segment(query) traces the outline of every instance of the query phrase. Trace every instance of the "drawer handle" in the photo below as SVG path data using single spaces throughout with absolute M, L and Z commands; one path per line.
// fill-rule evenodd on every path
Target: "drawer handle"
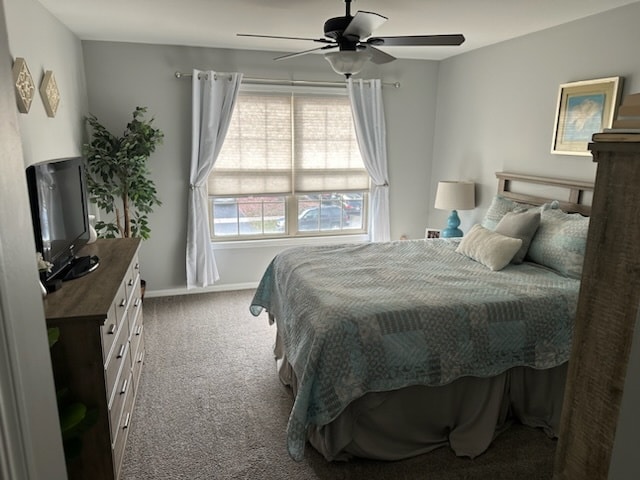
M 121 395 L 125 394 L 128 386 L 128 379 L 125 379 L 122 384 L 122 389 L 121 387 L 120 393 Z
M 107 334 L 112 335 L 115 333 L 117 327 L 116 324 L 112 323 L 109 328 L 107 332 Z
M 136 336 L 140 336 L 140 335 L 142 331 L 142 326 L 140 325 L 136 328 L 135 335 Z
M 126 346 L 125 344 L 121 344 L 119 351 L 116 358 L 122 358 L 124 355 Z
M 128 285 L 129 286 L 133 286 L 134 282 L 135 281 L 131 278 L 130 280 L 129 278 Z
M 140 304 L 141 300 L 140 298 L 136 298 L 135 302 L 134 303 L 134 307 L 137 308 Z
M 130 413 L 128 412 L 125 417 L 123 424 L 123 430 L 128 428 L 130 420 Z
M 135 270 L 139 270 L 139 263 L 136 263 L 134 267 Z
M 144 351 L 142 351 L 138 356 L 137 364 L 138 363 L 142 363 L 144 355 Z
M 125 307 L 126 305 L 126 298 L 123 298 L 120 303 L 119 306 L 121 307 Z

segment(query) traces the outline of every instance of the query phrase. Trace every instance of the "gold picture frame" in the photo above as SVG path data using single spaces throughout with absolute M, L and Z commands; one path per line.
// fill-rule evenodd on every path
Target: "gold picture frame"
M 610 128 L 615 117 L 624 78 L 617 76 L 561 84 L 559 90 L 551 154 L 591 156 L 587 148 L 593 134 L 600 132 L 605 128 Z

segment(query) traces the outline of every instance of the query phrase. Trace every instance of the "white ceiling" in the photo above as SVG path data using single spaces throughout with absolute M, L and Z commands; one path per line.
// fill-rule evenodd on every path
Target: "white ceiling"
M 317 47 L 317 43 L 303 41 L 236 37 L 236 33 L 244 33 L 317 38 L 323 37 L 323 22 L 329 18 L 345 15 L 344 0 L 39 0 L 41 4 L 81 39 L 258 50 L 264 50 L 282 53 L 295 52 Z M 467 41 L 460 47 L 387 47 L 381 49 L 399 58 L 406 58 L 438 60 L 639 1 L 632 0 L 353 0 L 351 11 L 352 15 L 358 10 L 376 12 L 390 19 L 374 32 L 375 36 L 415 35 L 463 33 Z

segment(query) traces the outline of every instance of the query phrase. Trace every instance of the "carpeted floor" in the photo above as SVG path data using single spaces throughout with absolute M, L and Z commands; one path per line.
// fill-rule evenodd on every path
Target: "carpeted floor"
M 441 480 L 484 479 L 549 480 L 552 476 L 555 441 L 549 439 L 542 431 L 516 425 L 498 437 L 488 451 L 476 459 L 458 458 L 446 447 L 428 454 L 398 462 L 356 460 L 346 463 L 328 463 L 308 444 L 304 461 L 294 462 L 286 453 L 285 430 L 292 399 L 290 393 L 278 380 L 272 354 L 276 328 L 269 326 L 265 313 L 256 318 L 247 310 L 254 291 L 242 291 L 144 299 L 144 313 L 146 356 L 121 476 L 122 480 L 199 479 L 418 479 Z

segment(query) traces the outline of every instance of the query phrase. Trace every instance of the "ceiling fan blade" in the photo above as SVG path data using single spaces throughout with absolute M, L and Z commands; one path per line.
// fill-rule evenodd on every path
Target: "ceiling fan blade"
M 461 34 L 453 34 L 449 35 L 428 35 L 406 36 L 376 37 L 368 38 L 366 43 L 377 46 L 457 46 L 461 44 L 465 41 L 465 37 Z
M 292 58 L 299 56 L 301 56 L 312 52 L 321 50 L 325 50 L 338 47 L 338 44 L 334 44 L 332 45 L 328 45 L 294 53 L 283 55 L 275 58 L 273 59 L 277 61 Z
M 376 13 L 363 11 L 358 11 L 352 19 L 344 31 L 342 36 L 349 37 L 355 37 L 356 40 L 363 38 L 369 37 L 373 31 L 379 27 L 385 22 L 387 21 L 387 17 L 385 17 Z
M 313 38 L 297 37 L 277 36 L 271 35 L 249 34 L 244 34 L 238 33 L 237 36 L 253 37 L 262 38 L 284 39 L 291 40 L 300 40 L 311 41 L 321 43 L 334 43 L 334 41 L 328 39 L 322 38 Z
M 357 48 L 363 48 L 370 53 L 371 57 L 370 59 L 372 63 L 378 64 L 382 64 L 391 62 L 397 58 L 393 56 L 376 48 L 371 45 L 363 44 Z

